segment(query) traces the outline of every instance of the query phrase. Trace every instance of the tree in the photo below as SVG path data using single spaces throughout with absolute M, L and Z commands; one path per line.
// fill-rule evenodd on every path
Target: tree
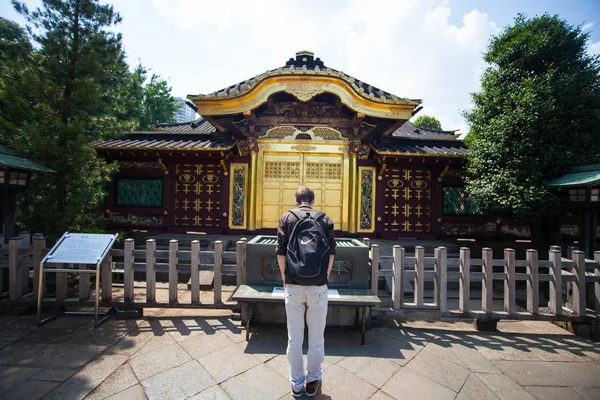
M 442 131 L 442 127 L 440 121 L 435 117 L 426 115 L 422 115 L 415 119 L 413 123 L 413 125 L 424 128 L 429 129 Z
M 100 5 L 98 0 L 44 0 L 41 8 L 31 11 L 21 3 L 13 1 L 16 10 L 25 16 L 29 22 L 28 31 L 37 44 L 35 53 L 24 66 L 25 70 L 20 72 L 11 67 L 8 75 L 16 80 L 4 79 L 4 86 L 0 94 L 0 127 L 3 139 L 12 147 L 35 154 L 44 164 L 56 171 L 55 174 L 36 175 L 33 188 L 20 199 L 18 217 L 21 224 L 34 231 L 43 232 L 51 238 L 58 236 L 67 230 L 98 230 L 97 207 L 101 205 L 105 194 L 104 187 L 109 178 L 109 167 L 97 155 L 91 143 L 96 140 L 113 137 L 131 129 L 135 123 L 125 113 L 121 88 L 127 77 L 128 71 L 120 35 L 107 30 L 120 22 L 120 16 L 108 5 Z
M 165 123 L 175 122 L 174 116 L 178 106 L 176 100 L 171 94 L 171 87 L 169 87 L 167 81 L 163 80 L 159 75 L 153 74 L 148 82 L 147 76 L 148 70 L 140 62 L 132 73 L 131 72 L 124 86 L 124 92 L 127 116 L 138 121 L 136 129 L 141 130 L 147 130 L 154 126 L 156 122 Z
M 591 56 L 586 51 L 587 33 L 583 33 L 580 27 L 569 25 L 557 16 L 545 15 L 529 19 L 521 14 L 516 17 L 514 24 L 492 39 L 484 58 L 489 65 L 481 77 L 481 92 L 472 94 L 474 107 L 464 114 L 471 127 L 467 142 L 469 149 L 467 160 L 467 187 L 489 214 L 529 221 L 535 243 L 544 248 L 558 237 L 556 213 L 561 209 L 559 199 L 547 188 L 547 183 L 572 166 L 600 161 L 600 64 L 599 56 Z

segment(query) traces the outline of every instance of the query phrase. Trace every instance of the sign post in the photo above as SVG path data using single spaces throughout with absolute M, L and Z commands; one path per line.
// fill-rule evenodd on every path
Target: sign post
M 41 325 L 55 318 L 59 315 L 94 315 L 94 324 L 97 326 L 106 321 L 112 314 L 109 312 L 103 314 L 102 319 L 99 319 L 100 315 L 99 310 L 100 286 L 100 269 L 103 262 L 118 237 L 118 234 L 96 234 L 74 233 L 65 232 L 46 256 L 40 263 L 39 286 L 38 284 L 37 324 Z M 96 279 L 95 308 L 93 313 L 89 312 L 76 312 L 58 311 L 52 316 L 42 319 L 42 299 L 44 287 L 44 272 L 52 272 L 57 273 L 61 272 L 85 274 L 96 274 Z M 96 269 L 57 268 L 61 264 L 77 264 L 96 265 Z

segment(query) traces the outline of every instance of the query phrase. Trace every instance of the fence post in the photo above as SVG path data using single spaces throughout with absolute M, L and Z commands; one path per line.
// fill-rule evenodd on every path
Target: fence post
M 539 314 L 539 279 L 538 277 L 539 273 L 538 252 L 534 249 L 528 249 L 526 252 L 527 268 L 529 276 L 527 282 L 527 309 L 532 314 Z
M 243 238 L 239 239 L 243 242 L 242 249 L 242 258 L 243 262 L 242 267 L 242 284 L 246 284 L 247 261 L 247 238 Z
M 600 312 L 600 251 L 595 251 L 594 254 L 595 267 L 594 268 L 595 274 L 598 280 L 596 281 L 594 286 L 595 288 L 595 310 L 596 312 Z
M 134 259 L 133 253 L 134 247 L 134 239 L 130 238 L 124 240 L 124 302 L 134 302 L 134 271 L 133 267 Z
M 112 300 L 112 257 L 109 253 L 105 258 L 101 266 L 102 280 L 102 301 L 108 302 Z
M 561 256 L 561 251 L 557 249 L 551 249 L 549 253 L 549 258 L 552 263 L 552 267 L 550 269 L 550 275 L 552 276 L 549 293 L 549 308 L 551 312 L 558 316 L 562 315 L 562 279 Z
M 586 287 L 585 264 L 585 252 L 578 250 L 574 250 L 572 253 L 572 258 L 576 271 L 573 271 L 576 276 L 576 280 L 572 286 L 572 300 L 573 310 L 578 316 L 586 316 Z
M 366 237 L 362 239 L 363 243 L 364 244 L 369 248 L 371 247 L 370 240 L 370 238 L 366 238 Z
M 146 244 L 146 299 L 149 304 L 155 302 L 155 291 L 156 287 L 155 280 L 155 259 L 156 243 L 155 239 L 147 239 Z
M 460 247 L 460 262 L 459 267 L 460 271 L 459 292 L 459 308 L 461 312 L 465 312 L 469 311 L 470 293 L 470 249 L 466 247 Z
M 515 260 L 515 253 L 514 249 L 508 248 L 504 250 L 505 271 L 504 290 L 504 310 L 511 315 L 515 314 L 516 310 L 516 279 L 515 275 L 516 271 Z
M 80 301 L 87 300 L 90 294 L 90 283 L 91 275 L 88 273 L 79 273 L 79 286 L 78 293 Z M 76 269 L 89 269 L 89 265 L 85 264 L 79 264 Z
M 9 239 L 9 254 L 8 258 L 9 270 L 9 294 L 10 300 L 16 300 L 23 296 L 23 286 L 22 282 L 23 276 L 19 268 L 20 250 L 22 242 L 22 237 L 14 237 Z
M 30 232 L 26 231 L 21 231 L 23 232 L 19 232 L 18 236 L 22 238 L 21 248 L 27 248 L 31 246 L 31 237 Z
M 169 294 L 169 303 L 177 303 L 178 294 L 177 292 L 178 280 L 177 264 L 178 260 L 177 256 L 178 246 L 178 240 L 173 239 L 169 241 L 169 261 L 168 272 Z
M 447 311 L 447 247 L 439 247 L 437 252 L 436 263 L 437 274 L 436 279 L 438 283 L 438 292 L 439 300 L 438 304 L 441 314 Z
M 191 300 L 194 305 L 200 302 L 200 293 L 199 270 L 199 258 L 200 244 L 199 240 L 193 240 L 191 243 Z
M 219 240 L 214 242 L 214 304 L 218 304 L 222 303 L 222 248 L 222 241 Z
M 243 283 L 243 267 L 244 263 L 243 256 L 243 246 L 244 242 L 240 240 L 236 242 L 236 288 L 239 288 Z
M 482 308 L 485 313 L 491 313 L 493 310 L 493 250 L 490 248 L 483 248 L 482 251 L 483 271 L 484 281 L 482 285 Z
M 375 295 L 378 291 L 378 280 L 379 258 L 380 250 L 379 245 L 373 244 L 371 247 L 371 289 Z
M 405 249 L 399 245 L 393 245 L 393 268 L 392 291 L 393 309 L 400 310 L 402 303 L 403 283 L 404 259 Z
M 418 306 L 423 305 L 424 301 L 424 246 L 415 246 L 416 267 L 415 288 L 414 287 L 415 298 L 415 302 Z
M 40 264 L 43 257 L 42 252 L 46 245 L 46 240 L 41 234 L 35 236 L 33 240 L 33 298 L 37 301 L 38 292 L 40 269 Z

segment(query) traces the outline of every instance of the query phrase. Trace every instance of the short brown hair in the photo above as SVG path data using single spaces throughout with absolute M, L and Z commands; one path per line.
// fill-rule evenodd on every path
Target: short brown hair
M 300 186 L 296 192 L 295 194 L 296 202 L 299 204 L 306 203 L 311 204 L 314 200 L 314 192 L 311 188 L 303 186 Z

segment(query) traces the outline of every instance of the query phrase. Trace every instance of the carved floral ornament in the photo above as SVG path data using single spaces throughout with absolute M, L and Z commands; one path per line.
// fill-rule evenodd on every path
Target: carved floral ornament
M 342 103 L 354 111 L 375 117 L 409 119 L 414 109 L 421 101 L 409 101 L 401 103 L 374 101 L 376 100 L 365 96 L 339 77 L 329 76 L 305 76 L 274 76 L 268 77 L 256 84 L 251 90 L 240 95 L 228 98 L 210 97 L 191 97 L 197 108 L 199 114 L 208 116 L 233 114 L 255 109 L 266 102 L 271 95 L 278 92 L 287 92 L 304 102 L 309 100 L 318 94 L 326 92 L 331 93 L 339 97 Z

